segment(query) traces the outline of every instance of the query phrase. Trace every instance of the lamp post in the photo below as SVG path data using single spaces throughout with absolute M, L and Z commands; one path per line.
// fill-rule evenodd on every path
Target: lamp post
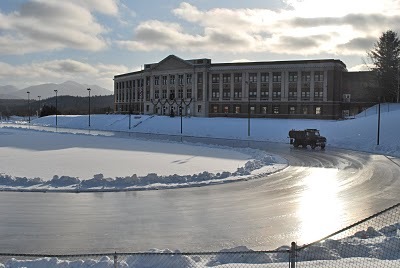
M 381 98 L 379 95 L 378 99 L 379 103 L 378 101 L 378 119 L 377 134 L 377 145 L 379 145 L 380 141 L 380 110 Z
M 251 116 L 250 107 L 250 85 L 248 81 L 244 82 L 247 84 L 248 94 L 248 106 L 247 104 L 248 108 L 248 138 L 250 135 L 250 120 Z
M 39 102 L 38 116 L 39 117 L 40 117 L 41 103 L 41 96 L 38 96 Z
M 88 116 L 89 114 L 88 120 L 89 118 L 88 124 L 89 128 L 91 126 L 90 121 L 90 93 L 91 89 L 89 88 L 87 88 L 89 95 L 89 100 L 88 105 L 89 103 L 88 108 Z
M 30 125 L 30 93 L 31 92 L 27 91 L 28 97 L 28 121 Z
M 58 107 L 57 96 L 58 90 L 54 90 L 54 91 L 56 95 L 55 99 L 56 103 L 56 112 L 55 110 L 56 116 L 56 128 L 58 125 L 57 115 L 58 113 Z
M 129 129 L 131 129 L 131 110 L 132 94 L 132 89 L 133 88 L 129 87 Z

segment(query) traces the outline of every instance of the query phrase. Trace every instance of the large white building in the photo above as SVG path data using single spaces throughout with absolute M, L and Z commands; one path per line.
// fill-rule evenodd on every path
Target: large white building
M 207 117 L 224 116 L 235 117 L 247 117 L 250 113 L 252 117 L 295 117 L 318 118 L 337 118 L 342 116 L 343 112 L 342 103 L 348 102 L 351 95 L 343 87 L 343 74 L 348 73 L 345 65 L 342 61 L 334 59 L 257 62 L 225 63 L 212 63 L 210 59 L 200 59 L 184 60 L 171 54 L 158 63 L 145 64 L 142 71 L 122 74 L 114 76 L 115 112 L 122 113 L 170 115 L 172 113 L 178 115 L 181 107 L 183 115 L 187 115 Z

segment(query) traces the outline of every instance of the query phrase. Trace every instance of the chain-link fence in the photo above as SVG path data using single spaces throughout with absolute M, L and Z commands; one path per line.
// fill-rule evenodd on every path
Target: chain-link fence
M 272 251 L 252 251 L 244 247 L 237 247 L 232 249 L 215 252 L 183 253 L 178 251 L 162 250 L 153 250 L 141 253 L 114 253 L 79 255 L 7 254 L 0 254 L 0 267 L 11 268 L 61 267 L 66 268 L 96 267 L 101 268 L 126 268 L 130 267 L 141 268 L 160 268 L 184 268 L 211 267 L 226 268 L 230 267 L 245 268 L 255 267 L 278 268 L 288 267 L 292 268 L 315 267 L 374 268 L 400 267 L 400 203 L 310 244 L 299 246 L 293 241 L 290 246 L 284 246 Z
M 313 243 L 296 248 L 296 267 L 352 267 L 356 268 L 377 267 L 400 267 L 400 203 L 394 206 L 369 217 L 333 234 L 323 238 Z

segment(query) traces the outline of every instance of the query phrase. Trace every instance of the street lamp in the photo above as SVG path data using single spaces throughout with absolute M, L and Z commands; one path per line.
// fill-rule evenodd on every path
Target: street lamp
M 56 116 L 56 128 L 58 126 L 58 122 L 57 117 L 58 109 L 57 96 L 58 90 L 54 90 L 54 91 L 56 95 L 55 99 L 56 103 L 56 112 L 55 110 Z
M 379 95 L 378 99 L 379 103 L 378 101 L 378 119 L 377 134 L 377 145 L 379 145 L 380 141 L 380 113 L 381 111 L 380 106 L 381 102 L 381 98 Z
M 89 128 L 91 126 L 90 123 L 90 93 L 91 89 L 89 88 L 87 88 L 89 95 L 89 104 L 88 108 L 89 122 L 88 121 Z
M 248 108 L 248 136 L 250 136 L 250 119 L 251 115 L 249 114 L 251 114 L 250 109 L 250 85 L 248 81 L 244 82 L 247 84 L 248 94 L 248 106 L 247 104 Z
M 41 96 L 38 96 L 39 102 L 38 116 L 39 117 L 40 117 L 41 103 Z
M 129 87 L 129 129 L 131 129 L 131 110 L 132 94 L 132 87 Z
M 30 125 L 30 93 L 31 92 L 27 91 L 28 97 L 28 121 Z

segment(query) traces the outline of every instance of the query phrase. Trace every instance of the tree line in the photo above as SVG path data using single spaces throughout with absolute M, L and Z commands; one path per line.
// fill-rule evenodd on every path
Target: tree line
M 29 101 L 24 99 L 12 100 L 0 100 L 0 117 L 7 119 L 12 115 L 21 116 L 45 116 L 59 114 L 70 115 L 89 114 L 89 97 L 58 96 L 56 101 L 56 97 L 52 97 L 44 100 L 31 100 Z M 94 96 L 90 97 L 90 114 L 101 114 L 112 113 L 114 110 L 114 95 L 109 95 L 107 96 Z

